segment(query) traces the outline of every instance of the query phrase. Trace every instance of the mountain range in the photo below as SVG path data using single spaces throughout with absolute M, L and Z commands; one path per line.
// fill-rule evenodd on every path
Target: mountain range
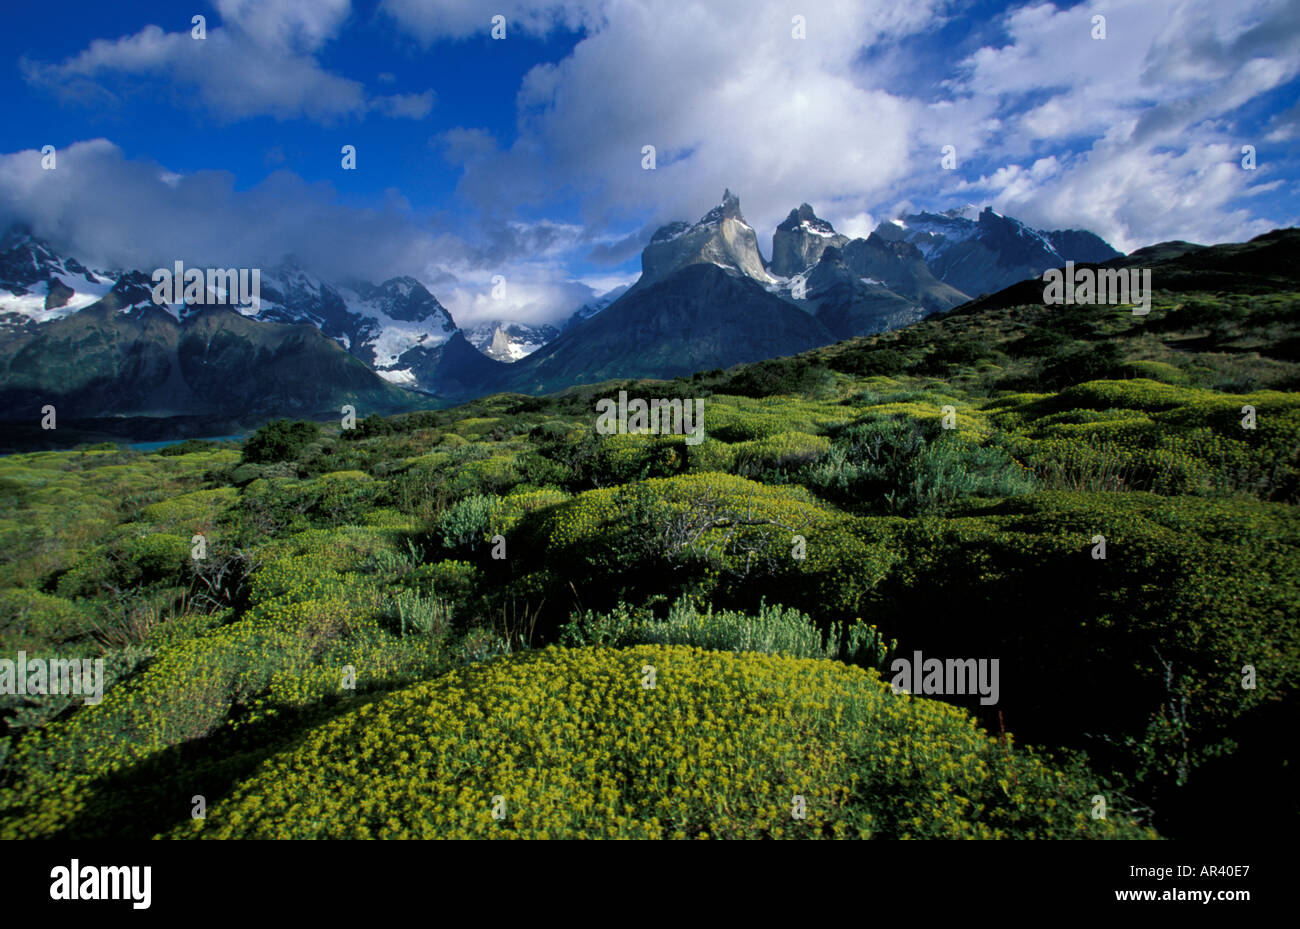
M 908 215 L 881 224 L 865 239 L 841 235 L 806 202 L 795 208 L 773 233 L 770 262 L 759 251 L 757 231 L 744 220 L 739 198 L 730 191 L 697 222 L 673 222 L 657 229 L 642 252 L 640 279 L 575 309 L 561 325 L 538 325 L 502 319 L 463 330 L 428 288 L 411 276 L 379 282 L 324 280 L 290 257 L 262 272 L 260 304 L 154 304 L 150 270 L 91 268 L 17 226 L 0 239 L 0 401 L 11 418 L 27 419 L 48 402 L 76 418 L 197 416 L 250 423 L 274 415 L 331 416 L 346 402 L 371 413 L 443 404 L 503 390 L 533 393 L 616 377 L 667 377 L 790 354 L 842 340 L 898 328 L 1070 262 L 1099 262 L 1123 257 L 1095 234 L 1079 230 L 1038 231 L 986 208 Z

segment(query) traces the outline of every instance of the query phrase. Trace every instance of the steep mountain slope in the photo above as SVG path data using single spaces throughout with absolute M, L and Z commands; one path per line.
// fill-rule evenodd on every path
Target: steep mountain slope
M 448 340 L 457 328 L 450 314 L 420 282 L 410 277 L 394 277 L 377 286 L 361 280 L 344 285 L 324 281 L 291 259 L 259 273 L 260 301 L 231 307 L 244 316 L 263 322 L 311 325 L 390 381 L 418 388 L 422 386 L 409 368 L 430 350 Z M 29 329 L 85 310 L 117 291 L 116 309 L 151 306 L 185 323 L 202 307 L 183 303 L 153 304 L 151 269 L 119 271 L 92 271 L 74 258 L 60 256 L 50 245 L 15 226 L 0 243 L 0 333 Z M 130 285 L 131 296 L 125 300 L 122 287 Z M 408 359 L 404 357 L 414 349 L 421 349 Z
M 832 224 L 818 217 L 807 203 L 792 211 L 774 233 L 772 270 L 784 277 L 769 289 L 820 319 L 840 338 L 865 335 L 913 322 L 928 313 L 950 309 L 968 299 L 967 295 L 933 277 L 918 249 L 905 241 L 890 241 L 874 234 L 866 239 L 851 239 L 835 232 Z
M 894 292 L 918 304 L 928 312 L 946 310 L 970 299 L 967 294 L 937 279 L 930 270 L 919 250 L 908 243 L 887 240 L 874 234 L 865 239 L 855 238 L 844 247 L 843 254 L 845 263 L 856 275 L 881 282 Z
M 12 328 L 28 321 L 39 323 L 68 316 L 102 299 L 112 287 L 117 276 L 108 271 L 92 271 L 74 259 L 61 257 L 24 227 L 14 226 L 0 240 L 0 321 Z
M 836 341 L 835 336 L 820 322 L 763 289 L 755 282 L 711 263 L 694 262 L 654 282 L 637 286 L 597 316 L 562 333 L 556 340 L 514 366 L 504 386 L 529 393 L 617 377 L 669 377 L 797 352 Z
M 816 267 L 806 275 L 807 301 L 816 307 L 814 316 L 839 339 L 846 339 L 901 327 L 920 320 L 925 314 L 924 308 L 901 296 L 879 282 L 864 279 L 847 263 L 844 253 L 834 247 L 827 247 L 822 252 Z
M 561 332 L 579 323 L 596 315 L 607 307 L 620 297 L 629 289 L 630 285 L 621 285 L 599 295 L 596 299 L 584 304 L 572 313 L 568 319 L 559 327 Z
M 262 309 L 256 318 L 278 322 L 309 322 L 345 347 L 348 352 L 370 365 L 385 379 L 404 386 L 423 387 L 411 369 L 421 351 L 409 358 L 405 356 L 414 349 L 431 350 L 449 339 L 457 328 L 450 314 L 420 282 L 410 277 L 394 277 L 377 286 L 366 282 L 353 282 L 345 286 L 323 281 L 291 261 L 272 270 L 263 280 Z

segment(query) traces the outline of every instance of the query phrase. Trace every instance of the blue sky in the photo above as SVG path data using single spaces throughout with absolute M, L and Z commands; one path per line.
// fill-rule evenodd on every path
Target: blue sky
M 1295 222 L 1300 212 L 1300 4 L 1278 0 L 1129 0 L 1012 4 L 877 0 L 491 0 L 366 0 L 217 0 L 210 2 L 39 3 L 6 8 L 0 36 L 0 111 L 8 130 L 0 154 L 0 222 L 22 221 L 87 262 L 144 267 L 172 262 L 268 265 L 291 253 L 324 276 L 418 276 L 466 326 L 503 313 L 489 295 L 493 275 L 507 277 L 511 318 L 553 322 L 595 293 L 636 278 L 640 248 L 663 221 L 699 218 L 730 186 L 768 254 L 773 226 L 803 200 L 846 233 L 865 236 L 878 222 L 909 211 L 986 204 L 1041 228 L 1088 227 L 1125 251 L 1168 238 L 1229 242 Z M 340 148 L 356 146 L 357 170 L 342 170 Z M 43 145 L 56 146 L 56 170 L 40 168 Z M 489 36 L 495 13 L 506 16 L 504 40 Z M 1242 145 L 1255 146 L 1256 170 L 1242 168 Z M 656 170 L 643 170 L 642 148 L 656 146 Z M 191 37 L 194 14 L 205 16 L 206 39 Z M 955 147 L 956 168 L 940 165 L 944 145 Z

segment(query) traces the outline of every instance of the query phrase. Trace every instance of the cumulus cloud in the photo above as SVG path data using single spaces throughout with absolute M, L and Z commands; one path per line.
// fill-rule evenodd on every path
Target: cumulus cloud
M 518 137 L 504 145 L 478 129 L 446 135 L 448 158 L 463 171 L 457 192 L 480 210 L 497 212 L 577 195 L 587 223 L 607 233 L 625 232 L 587 254 L 591 261 L 626 261 L 662 221 L 696 218 L 730 186 L 766 250 L 772 228 L 800 200 L 816 201 L 836 225 L 864 232 L 863 218 L 892 216 L 896 204 L 914 202 L 943 209 L 953 198 L 980 199 L 1052 227 L 1085 222 L 1118 243 L 1145 244 L 1171 232 L 1210 241 L 1247 235 L 1287 220 L 1254 218 L 1238 204 L 1269 177 L 1216 171 L 1206 162 L 1233 142 L 1238 109 L 1297 77 L 1300 7 L 1284 0 L 1245 0 L 1237 4 L 1194 3 L 1187 0 L 1108 0 L 1065 6 L 1035 2 L 1015 7 L 987 27 L 990 39 L 940 72 L 900 82 L 896 47 L 925 36 L 958 10 L 945 2 L 820 2 L 806 5 L 806 40 L 791 37 L 792 8 L 779 0 L 683 2 L 668 8 L 648 0 L 605 0 L 588 4 L 514 4 L 515 17 L 537 29 L 580 25 L 586 32 L 567 58 L 531 69 L 518 92 Z M 386 12 L 425 40 L 486 28 L 470 3 L 433 8 L 403 0 L 387 0 Z M 960 170 L 940 170 L 940 149 L 955 146 Z M 641 170 L 644 145 L 656 146 L 657 170 Z M 1094 14 L 1107 16 L 1106 39 L 1092 39 Z M 1220 186 L 1190 195 L 1185 188 L 1214 176 Z M 1284 139 L 1293 120 L 1279 118 L 1269 138 Z M 1098 184 L 1112 184 L 1102 197 L 1085 193 Z M 1156 192 L 1172 193 L 1171 203 L 1159 204 Z M 629 219 L 645 225 L 628 236 Z
M 1183 239 L 1207 243 L 1243 240 L 1277 227 L 1277 221 L 1252 216 L 1250 211 L 1237 204 L 1256 187 L 1239 165 L 1240 154 L 1229 144 L 1205 144 L 1182 151 L 1156 150 L 1113 141 L 1101 143 L 1068 164 L 1046 159 L 1027 167 L 1012 164 L 971 186 L 989 191 L 998 209 L 1040 228 L 1082 227 L 1096 232 L 1124 252 L 1159 241 Z
M 794 38 L 791 7 L 780 0 L 742 0 L 664 5 L 643 0 L 613 0 L 587 8 L 585 36 L 561 62 L 536 66 L 526 76 L 518 94 L 519 136 L 507 147 L 481 144 L 459 147 L 460 194 L 485 211 L 502 203 L 541 204 L 558 192 L 580 196 L 586 221 L 607 229 L 649 216 L 654 222 L 698 218 L 729 187 L 741 196 L 743 211 L 767 245 L 773 226 L 802 200 L 835 201 L 848 216 L 869 208 L 909 174 L 910 139 L 920 107 L 880 87 L 862 82 L 856 63 L 864 49 L 929 26 L 942 4 L 931 0 L 904 5 L 884 0 L 827 0 L 802 6 L 806 39 Z M 655 146 L 657 170 L 642 170 L 643 146 Z
M 397 118 L 424 118 L 433 106 L 433 92 L 388 95 L 370 99 L 362 83 L 333 73 L 320 65 L 316 53 L 343 28 L 351 12 L 350 0 L 319 0 L 310 4 L 291 0 L 217 0 L 221 24 L 206 27 L 206 38 L 196 39 L 190 31 L 167 32 L 154 24 L 115 40 L 97 39 L 77 54 L 61 62 L 20 61 L 25 79 L 65 100 L 91 105 L 113 105 L 131 93 L 143 90 L 154 93 L 162 81 L 178 106 L 197 104 L 219 119 L 230 121 L 266 114 L 278 119 L 307 118 L 328 123 L 374 111 Z
M 956 189 L 985 192 L 998 209 L 1037 225 L 1086 227 L 1126 250 L 1170 237 L 1211 242 L 1246 238 L 1287 222 L 1283 217 L 1258 217 L 1240 204 L 1270 184 L 1269 171 L 1245 172 L 1240 165 L 1241 134 L 1234 111 L 1300 75 L 1300 60 L 1292 52 L 1300 37 L 1300 7 L 1280 0 L 1257 0 L 1228 5 L 1167 0 L 1107 0 L 1061 9 L 1049 3 L 1016 8 L 1004 17 L 1005 44 L 980 48 L 962 64 L 963 76 L 951 84 L 959 96 L 997 100 L 998 128 L 985 134 L 974 149 L 999 167 Z M 1106 16 L 1106 39 L 1092 39 L 1092 17 Z
M 504 291 L 500 297 L 494 296 L 494 284 L 490 277 L 465 281 L 450 292 L 444 302 L 459 326 L 468 328 L 500 321 L 519 322 L 531 325 L 545 324 L 557 325 L 563 322 L 573 310 L 594 298 L 597 291 L 584 282 L 571 280 L 518 279 L 504 274 Z

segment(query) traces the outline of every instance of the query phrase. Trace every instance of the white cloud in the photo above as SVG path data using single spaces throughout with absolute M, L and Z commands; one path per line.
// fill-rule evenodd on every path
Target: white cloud
M 115 40 L 96 39 L 79 53 L 57 64 L 24 59 L 20 64 L 28 82 L 46 88 L 62 98 L 100 106 L 117 103 L 122 95 L 141 88 L 131 82 L 147 82 L 142 88 L 153 94 L 164 80 L 178 106 L 198 105 L 221 120 L 236 120 L 266 114 L 278 119 L 308 118 L 328 123 L 374 111 L 397 118 L 424 118 L 433 106 L 433 92 L 396 94 L 369 99 L 362 83 L 333 73 L 321 66 L 316 56 L 320 49 L 339 34 L 351 14 L 351 0 L 316 0 L 310 4 L 290 0 L 216 0 L 222 23 L 207 26 L 205 39 L 195 39 L 189 30 L 166 32 L 155 24 Z
M 488 304 L 491 274 L 505 274 L 517 299 L 505 308 L 527 321 L 554 321 L 594 284 L 571 280 L 575 258 L 605 268 L 631 260 L 659 222 L 698 219 L 730 186 L 767 252 L 773 228 L 802 200 L 821 205 L 843 233 L 864 236 L 880 218 L 975 200 L 1040 227 L 1088 227 L 1125 250 L 1172 237 L 1211 242 L 1244 238 L 1281 223 L 1265 218 L 1279 181 L 1266 147 L 1257 172 L 1240 170 L 1240 137 L 1238 108 L 1296 78 L 1300 57 L 1287 53 L 1300 33 L 1300 4 L 1271 0 L 1109 0 L 1063 8 L 1037 2 L 1014 8 L 988 29 L 999 38 L 921 79 L 897 81 L 899 50 L 945 21 L 947 0 L 817 0 L 792 9 L 782 0 L 620 0 L 433 4 L 386 0 L 381 11 L 421 41 L 456 40 L 486 32 L 493 11 L 507 15 L 510 29 L 540 35 L 559 28 L 585 31 L 568 56 L 530 69 L 516 93 L 516 130 L 506 146 L 482 128 L 454 128 L 431 140 L 462 173 L 457 191 L 477 213 L 419 217 L 396 191 L 374 211 L 344 209 L 331 189 L 280 171 L 246 192 L 222 171 L 173 176 L 157 165 L 130 161 L 103 139 L 61 150 L 57 181 L 42 175 L 34 152 L 0 156 L 0 212 L 36 218 L 47 231 L 137 266 L 157 254 L 244 254 L 251 261 L 293 250 L 329 274 L 341 269 L 372 279 L 403 273 L 439 282 L 438 297 L 471 320 L 503 317 L 502 306 Z M 124 77 L 165 77 L 226 119 L 257 113 L 335 119 L 371 112 L 422 120 L 434 107 L 434 91 L 369 97 L 361 85 L 322 70 L 315 55 L 352 21 L 347 0 L 316 4 L 219 0 L 222 26 L 209 29 L 207 44 L 151 26 L 121 40 L 97 42 L 61 64 L 27 66 L 29 76 L 70 95 L 111 97 Z M 516 220 L 570 201 L 580 204 L 581 224 Z M 1293 107 L 1260 131 L 1267 143 L 1293 138 L 1300 122 Z M 942 171 L 939 150 L 949 143 L 957 148 L 958 170 Z M 1107 40 L 1091 39 L 1091 15 L 1107 14 Z M 642 145 L 657 146 L 658 170 L 642 171 Z M 807 39 L 790 36 L 793 13 L 806 15 Z M 149 217 L 122 236 L 123 215 Z
M 873 231 L 878 224 L 877 220 L 869 213 L 861 212 L 832 224 L 836 231 L 851 238 L 865 238 Z
M 743 210 L 767 249 L 772 229 L 800 200 L 852 199 L 842 207 L 850 213 L 868 209 L 911 173 L 910 144 L 921 107 L 884 89 L 863 85 L 856 62 L 863 47 L 930 26 L 941 4 L 932 0 L 904 5 L 884 0 L 829 0 L 805 5 L 807 39 L 792 38 L 792 8 L 782 0 L 727 0 L 666 6 L 646 0 L 609 0 L 587 15 L 588 34 L 565 60 L 532 68 L 518 93 L 520 137 L 505 151 L 481 146 L 448 153 L 465 168 L 459 191 L 482 208 L 545 202 L 560 190 L 581 196 L 586 220 L 604 230 L 651 213 L 656 221 L 699 218 L 728 186 L 741 196 Z M 641 170 L 643 145 L 656 146 L 658 170 Z
M 1293 48 L 1300 39 L 1300 6 L 1280 0 L 1247 0 L 1232 4 L 1168 0 L 1099 0 L 1063 9 L 1044 2 L 1015 9 L 1004 17 L 1006 44 L 982 47 L 962 63 L 962 76 L 950 83 L 954 93 L 965 99 L 995 101 L 998 124 L 980 133 L 975 153 L 1000 167 L 956 189 L 987 191 L 995 208 L 1037 225 L 1088 227 L 1125 250 L 1163 239 L 1182 238 L 1209 242 L 1242 239 L 1286 222 L 1253 216 L 1238 204 L 1267 179 L 1267 171 L 1245 172 L 1239 166 L 1241 140 L 1233 114 L 1239 107 L 1297 77 L 1300 65 Z M 1106 15 L 1106 40 L 1091 38 L 1092 16 Z M 972 120 L 958 107 L 952 118 L 970 125 Z
M 556 0 L 537 2 L 530 0 L 500 0 L 486 5 L 479 0 L 440 0 L 436 3 L 425 0 L 383 0 L 380 9 L 405 29 L 427 44 L 438 39 L 463 39 L 476 34 L 490 34 L 493 17 L 499 14 L 506 18 L 506 40 L 516 30 L 535 35 L 545 35 L 558 28 L 578 29 L 599 17 L 600 2 L 589 3 L 578 0 Z
M 371 102 L 371 107 L 390 117 L 397 118 L 422 119 L 431 112 L 434 102 L 434 92 L 429 90 L 421 93 L 396 94 L 374 98 Z
M 1239 155 L 1229 144 L 1209 144 L 1190 147 L 1184 151 L 1154 150 L 1121 142 L 1106 141 L 1068 165 L 1051 164 L 1047 170 L 1024 169 L 1011 164 L 975 185 L 990 190 L 996 208 L 1040 228 L 1084 228 L 1092 230 L 1124 252 L 1164 240 L 1183 239 L 1205 243 L 1245 240 L 1277 226 L 1276 222 L 1251 216 L 1250 212 L 1233 204 L 1240 198 L 1250 196 L 1255 178 L 1239 167 Z
M 951 199 L 985 195 L 1013 216 L 1017 208 L 1054 228 L 1087 220 L 1098 233 L 1128 244 L 1148 244 L 1180 222 L 1179 237 L 1242 237 L 1271 222 L 1252 218 L 1233 203 L 1268 178 L 1239 176 L 1195 197 L 1200 211 L 1157 208 L 1152 191 L 1177 191 L 1208 176 L 1203 153 L 1230 142 L 1237 108 L 1296 77 L 1300 57 L 1285 52 L 1300 29 L 1299 6 L 1276 0 L 1247 0 L 1231 5 L 1175 0 L 1098 0 L 1063 9 L 1046 2 L 1015 7 L 997 23 L 999 37 L 918 87 L 895 81 L 897 43 L 935 28 L 949 11 L 942 0 L 913 4 L 829 0 L 806 5 L 807 39 L 791 38 L 791 8 L 780 0 L 716 0 L 662 5 L 646 0 L 609 0 L 590 4 L 513 4 L 514 16 L 538 30 L 580 23 L 587 32 L 568 57 L 528 71 L 517 96 L 519 137 L 506 149 L 478 129 L 444 134 L 448 160 L 464 169 L 458 192 L 485 212 L 500 213 L 577 194 L 587 222 L 603 235 L 649 216 L 652 222 L 633 240 L 594 250 L 612 261 L 627 258 L 659 222 L 696 219 L 730 186 L 767 251 L 772 228 L 801 200 L 829 202 L 851 232 L 864 233 L 864 218 L 895 215 L 883 205 L 918 200 L 941 208 Z M 433 8 L 388 0 L 386 12 L 424 40 L 487 28 L 470 3 Z M 1147 205 L 1145 214 L 1108 195 L 1076 207 L 1068 198 L 1105 178 Z M 959 170 L 941 171 L 940 151 L 947 144 L 956 148 Z M 1092 15 L 1107 15 L 1107 39 L 1092 39 Z M 643 171 L 642 146 L 655 145 L 658 170 Z M 1147 185 L 1129 174 L 1138 167 L 1160 173 Z M 1271 135 L 1285 137 L 1285 121 Z
M 520 268 L 501 276 L 505 278 L 504 292 L 500 298 L 494 296 L 494 275 L 475 272 L 445 291 L 447 295 L 439 297 L 460 327 L 469 328 L 497 321 L 519 322 L 531 325 L 557 325 L 566 320 L 572 311 L 604 292 L 586 282 L 572 279 L 557 270 L 553 279 L 542 276 L 519 276 L 525 274 L 539 275 L 536 268 Z
M 351 12 L 351 0 L 313 0 L 306 2 L 299 0 L 215 0 L 223 23 L 235 27 L 255 43 L 268 48 L 315 50 L 337 34 Z

